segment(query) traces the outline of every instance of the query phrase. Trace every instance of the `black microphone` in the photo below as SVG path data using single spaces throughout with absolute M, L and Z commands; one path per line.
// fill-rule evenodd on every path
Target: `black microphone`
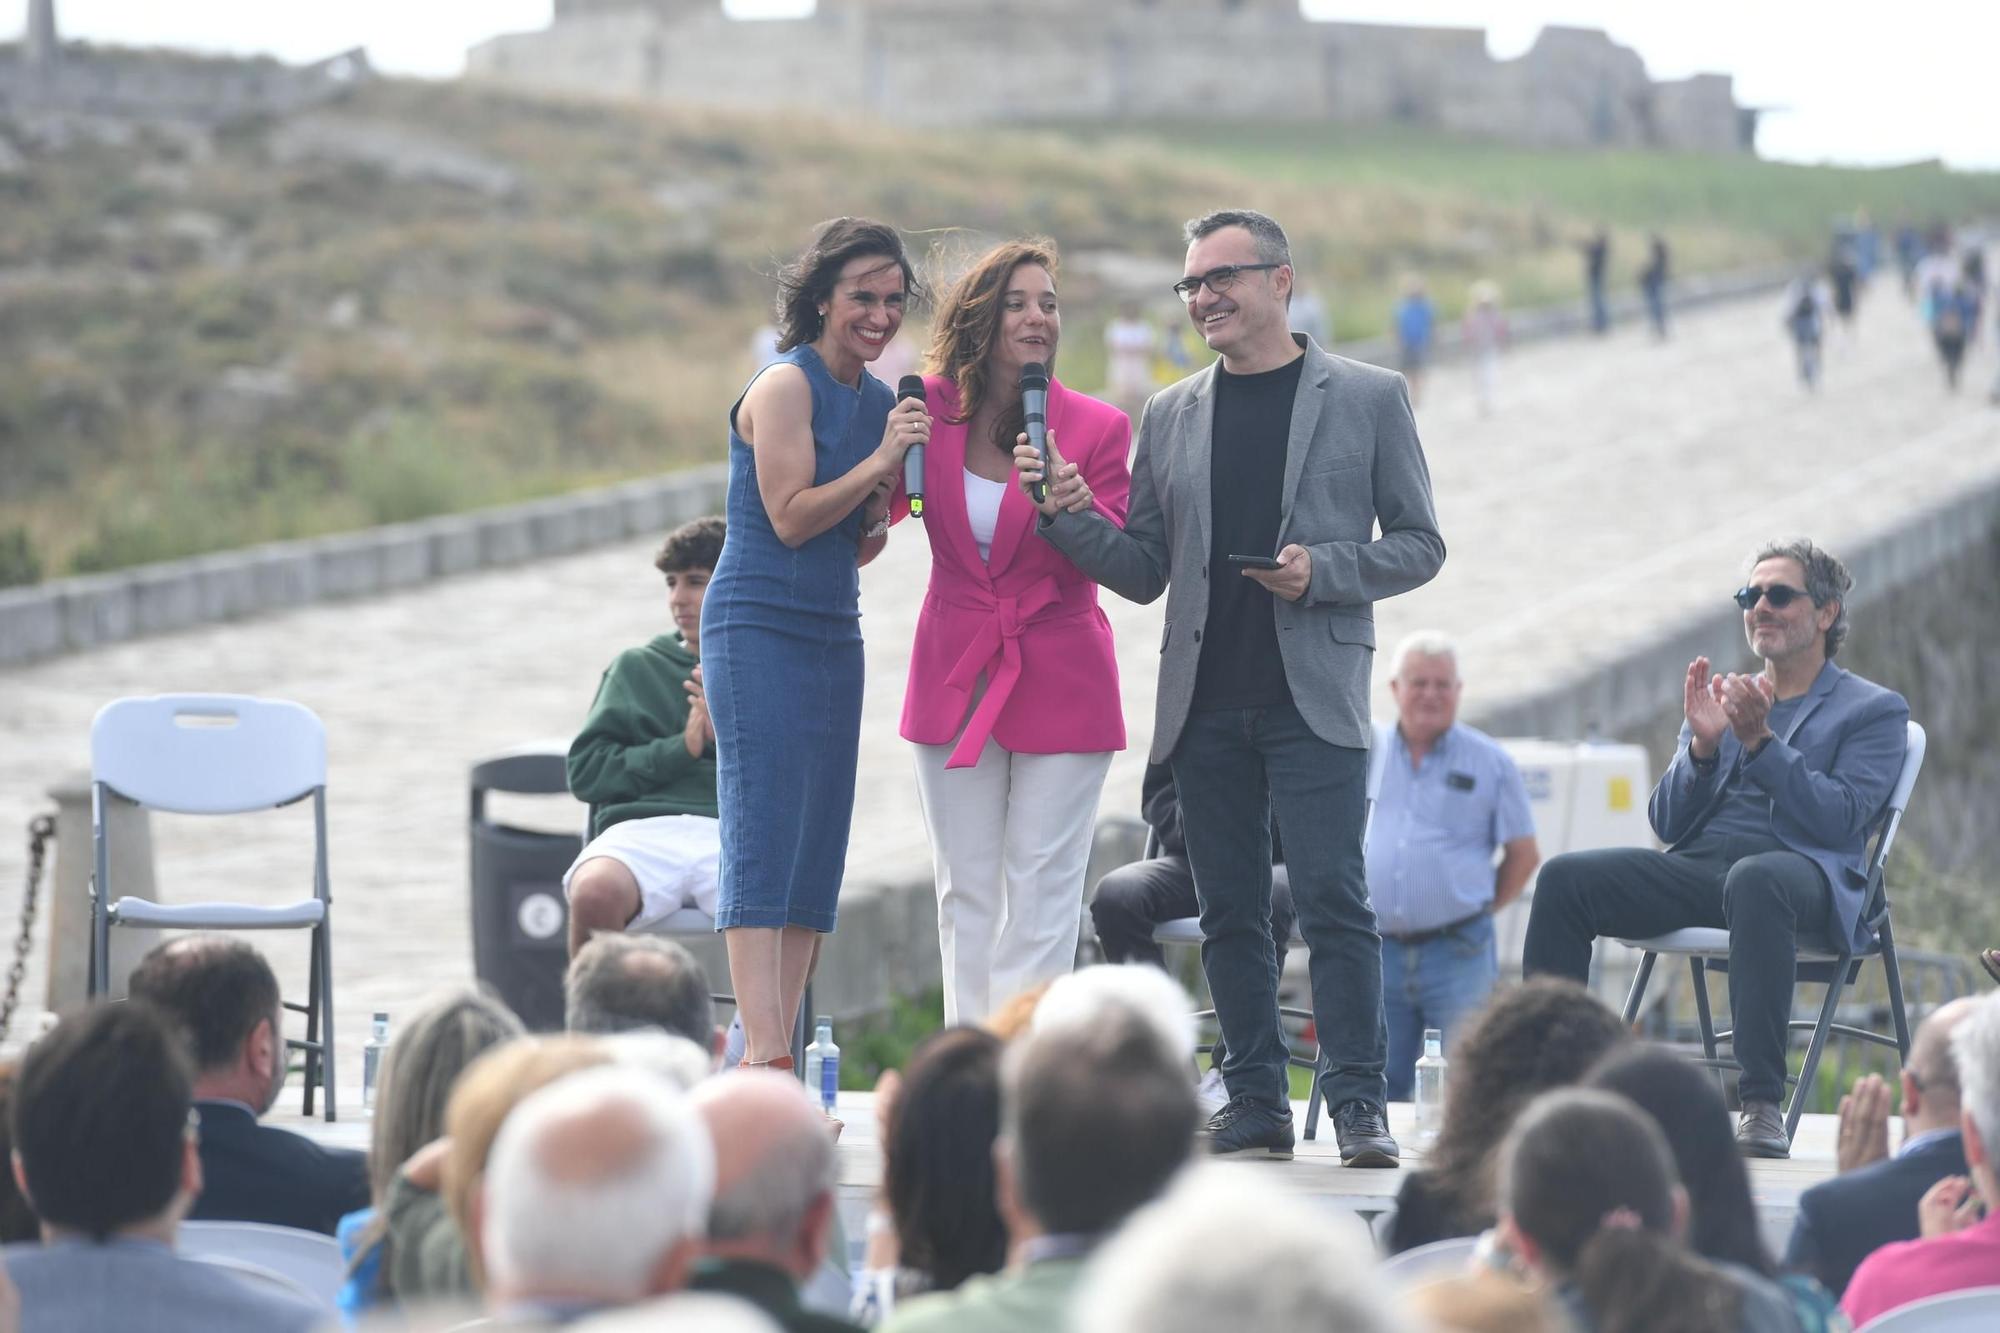
M 1025 431 L 1040 460 L 1041 479 L 1030 484 L 1030 495 L 1036 506 L 1045 503 L 1047 496 L 1049 456 L 1046 434 L 1046 407 L 1048 379 L 1043 363 L 1027 363 L 1022 369 L 1019 382 L 1025 421 Z
M 924 474 L 924 446 L 920 443 L 909 447 L 905 454 L 904 469 L 905 488 L 912 516 L 921 518 L 923 514 Z M 922 401 L 926 395 L 924 380 L 920 375 L 912 374 L 900 378 L 898 389 L 898 403 L 912 398 Z

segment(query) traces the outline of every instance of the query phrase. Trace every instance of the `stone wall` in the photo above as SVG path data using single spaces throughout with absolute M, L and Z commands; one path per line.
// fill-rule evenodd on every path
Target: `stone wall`
M 1398 124 L 1549 146 L 1622 145 L 1723 152 L 1747 151 L 1746 120 L 1726 76 L 1711 75 L 1665 84 L 1651 81 L 1638 55 L 1596 30 L 1552 27 L 1517 61 L 1489 57 L 1484 31 L 1311 21 L 1292 0 L 1109 0 L 1085 6 L 1054 0 L 972 5 L 956 0 L 821 0 L 812 16 L 786 20 L 731 21 L 716 0 L 561 0 L 549 29 L 494 38 L 468 53 L 468 77 L 545 90 L 634 96 L 743 108 L 801 108 L 930 125 L 1047 120 L 1215 118 Z

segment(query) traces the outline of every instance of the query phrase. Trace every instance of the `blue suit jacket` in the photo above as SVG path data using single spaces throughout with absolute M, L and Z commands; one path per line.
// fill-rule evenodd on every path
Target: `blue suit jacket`
M 180 1256 L 161 1243 L 131 1238 L 114 1238 L 102 1244 L 66 1239 L 49 1245 L 15 1244 L 0 1252 L 20 1296 L 22 1328 L 33 1333 L 104 1333 L 108 1330 L 144 1330 L 148 1333 L 304 1333 L 320 1325 L 327 1312 L 255 1284 L 221 1267 Z
M 1785 1269 L 1809 1273 L 1836 1296 L 1842 1293 L 1861 1261 L 1883 1245 L 1918 1237 L 1917 1205 L 1923 1194 L 1944 1176 L 1964 1174 L 1967 1170 L 1961 1135 L 1955 1130 L 1904 1155 L 1882 1160 L 1817 1184 L 1803 1193 L 1784 1260 Z
M 353 1150 L 323 1147 L 296 1133 L 260 1124 L 248 1109 L 229 1103 L 202 1101 L 199 1149 L 205 1184 L 188 1216 L 193 1220 L 247 1221 L 298 1228 L 333 1235 L 342 1216 L 370 1205 L 370 1186 L 365 1155 Z
M 1689 754 L 1690 729 L 1683 723 L 1677 753 L 1651 796 L 1650 815 L 1655 834 L 1674 851 L 1697 837 L 1735 782 L 1749 782 L 1771 797 L 1773 835 L 1783 846 L 1812 860 L 1827 876 L 1839 929 L 1832 940 L 1860 952 L 1872 938 L 1863 916 L 1867 886 L 1868 839 L 1897 781 L 1906 748 L 1909 708 L 1903 697 L 1828 662 L 1816 677 L 1794 719 L 1790 739 L 1775 737 L 1751 762 L 1743 763 L 1744 751 L 1730 731 L 1722 734 L 1716 767 L 1706 777 L 1697 771 Z

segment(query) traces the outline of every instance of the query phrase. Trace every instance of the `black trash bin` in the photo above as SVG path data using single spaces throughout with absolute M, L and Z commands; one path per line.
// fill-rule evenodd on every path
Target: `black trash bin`
M 567 907 L 561 879 L 582 848 L 581 834 L 542 832 L 488 821 L 485 802 L 488 792 L 568 796 L 563 750 L 534 748 L 509 753 L 474 765 L 470 773 L 470 900 L 476 976 L 508 1004 L 531 1031 L 558 1031 L 564 1023 L 563 981 L 567 958 Z

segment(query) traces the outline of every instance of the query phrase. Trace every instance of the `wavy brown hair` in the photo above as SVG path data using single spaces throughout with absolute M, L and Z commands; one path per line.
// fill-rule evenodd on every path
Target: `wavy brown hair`
M 956 387 L 960 415 L 952 419 L 954 425 L 970 421 L 996 386 L 988 383 L 988 362 L 999 335 L 1009 281 L 1016 268 L 1029 263 L 1045 268 L 1054 282 L 1059 274 L 1059 257 L 1055 242 L 1045 236 L 1000 243 L 980 257 L 952 286 L 942 302 L 934 323 L 927 363 L 929 373 L 950 378 Z M 1011 402 L 995 424 L 993 444 L 1010 455 L 1013 439 L 1025 428 L 1020 404 Z
M 779 271 L 776 317 L 779 334 L 777 350 L 782 353 L 815 341 L 824 330 L 825 320 L 818 307 L 830 298 L 845 266 L 858 258 L 881 258 L 880 268 L 897 267 L 903 275 L 906 301 L 919 300 L 920 289 L 900 235 L 893 226 L 867 219 L 841 217 L 822 223 L 804 252 Z

